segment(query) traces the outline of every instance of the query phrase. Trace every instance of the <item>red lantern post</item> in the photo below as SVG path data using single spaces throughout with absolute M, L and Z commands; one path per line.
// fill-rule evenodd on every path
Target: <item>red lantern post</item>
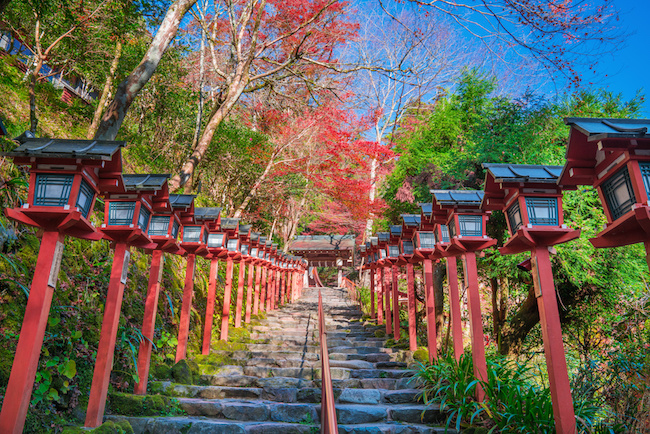
M 412 239 L 415 232 L 419 227 L 420 223 L 420 215 L 408 215 L 406 214 L 401 216 L 403 221 L 399 244 L 400 249 L 399 264 L 405 264 L 407 268 L 407 306 L 409 330 L 409 349 L 414 352 L 417 348 L 417 333 L 416 322 L 417 302 L 415 294 L 415 285 L 414 264 L 419 262 L 417 258 L 414 254 L 414 248 Z
M 476 252 L 496 244 L 496 240 L 489 238 L 486 234 L 486 226 L 488 214 L 480 209 L 481 202 L 484 194 L 482 191 L 452 190 L 432 190 L 433 200 L 432 206 L 434 214 L 438 213 L 442 210 L 448 211 L 448 219 L 446 224 L 449 229 L 450 241 L 444 253 L 450 256 L 462 256 L 464 265 L 464 272 L 467 289 L 468 305 L 472 346 L 472 355 L 475 375 L 478 380 L 487 381 L 487 369 L 485 356 L 484 337 L 476 261 Z M 476 397 L 481 402 L 484 397 L 484 391 L 479 383 L 476 388 Z
M 180 246 L 187 254 L 187 262 L 183 296 L 180 314 L 177 350 L 176 353 L 176 362 L 186 358 L 187 352 L 187 345 L 189 334 L 190 318 L 194 286 L 194 281 L 196 266 L 196 259 L 197 255 L 202 256 L 209 254 L 207 247 L 207 239 L 209 235 L 209 230 L 207 225 L 203 222 L 197 221 L 195 215 L 195 210 L 193 210 L 192 218 L 188 215 L 183 223 L 180 236 L 181 238 Z
M 227 249 L 220 254 L 220 258 L 226 258 L 226 278 L 223 301 L 220 339 L 227 341 L 228 337 L 231 297 L 234 261 L 238 260 L 242 257 L 239 248 L 239 239 L 238 235 L 239 223 L 239 219 L 229 218 L 222 218 L 221 223 L 221 230 L 227 232 Z
M 580 231 L 569 228 L 564 224 L 562 208 L 562 187 L 556 184 L 562 170 L 562 166 L 545 166 L 490 164 L 482 164 L 486 170 L 485 195 L 483 202 L 483 210 L 500 210 L 504 212 L 511 237 L 499 251 L 504 254 L 514 254 L 528 251 L 532 252 L 531 261 L 533 278 L 539 311 L 556 428 L 557 433 L 566 434 L 575 432 L 576 424 L 564 350 L 557 299 L 548 247 L 575 239 L 579 236 Z
M 237 328 L 241 327 L 241 322 L 243 310 L 243 303 L 245 280 L 245 275 L 247 263 L 250 258 L 249 253 L 250 237 L 252 226 L 250 225 L 241 225 L 240 223 L 238 234 L 240 241 L 240 245 L 239 247 L 241 255 L 235 262 L 239 263 L 238 286 L 238 290 L 236 299 L 235 320 L 235 327 Z
M 106 299 L 100 338 L 85 423 L 85 427 L 96 427 L 102 424 L 112 364 L 123 295 L 127 277 L 131 246 L 147 249 L 152 249 L 158 247 L 147 235 L 151 215 L 153 210 L 152 195 L 161 190 L 168 180 L 168 175 L 123 175 L 125 192 L 108 194 L 105 206 L 105 221 L 101 228 L 105 238 L 111 241 L 115 251 Z
M 433 225 L 424 213 L 424 208 L 429 204 L 420 204 L 423 209 L 420 219 L 419 231 L 414 232 L 412 239 L 414 250 L 413 261 L 423 262 L 424 274 L 425 296 L 427 331 L 427 345 L 429 356 L 429 362 L 432 363 L 434 359 L 437 359 L 437 337 L 435 307 L 435 301 L 433 287 L 433 263 L 430 257 L 435 251 L 435 237 L 433 231 Z
M 175 254 L 183 253 L 177 241 L 177 237 L 180 227 L 179 211 L 174 211 L 166 182 L 154 197 L 154 213 L 151 218 L 148 233 L 149 237 L 156 246 L 153 250 L 146 298 L 141 332 L 144 339 L 140 342 L 137 363 L 139 380 L 134 386 L 134 394 L 145 395 L 147 390 L 153 339 L 163 267 L 163 256 L 164 252 Z M 193 198 L 189 195 L 190 203 Z
M 253 306 L 253 294 L 255 290 L 254 284 L 255 268 L 258 262 L 259 241 L 260 233 L 256 232 L 251 232 L 250 239 L 250 255 L 248 259 L 248 277 L 246 301 L 245 318 L 245 323 L 250 323 Z
M 195 217 L 197 221 L 205 223 L 208 227 L 207 247 L 210 261 L 210 270 L 208 284 L 208 290 L 203 335 L 202 350 L 202 354 L 206 355 L 210 354 L 210 350 L 212 337 L 212 328 L 214 320 L 214 312 L 216 300 L 219 256 L 227 251 L 227 243 L 228 237 L 226 232 L 221 230 L 220 208 L 195 208 Z
M 114 141 L 95 141 L 56 139 L 26 139 L 17 149 L 4 155 L 13 157 L 15 164 L 29 166 L 30 178 L 28 200 L 21 208 L 5 210 L 7 217 L 27 225 L 38 227 L 43 230 L 38 258 L 8 384 L 0 414 L 0 433 L 22 433 L 41 351 L 54 289 L 57 282 L 66 235 L 89 240 L 98 240 L 103 237 L 88 219 L 93 208 L 96 196 L 101 191 L 120 192 L 123 188 L 121 173 L 121 149 L 126 143 Z

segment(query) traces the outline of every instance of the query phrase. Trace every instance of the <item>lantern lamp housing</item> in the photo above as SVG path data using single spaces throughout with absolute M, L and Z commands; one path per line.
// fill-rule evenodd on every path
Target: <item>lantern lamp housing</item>
M 430 250 L 435 249 L 436 239 L 433 231 L 416 231 L 413 238 L 414 244 L 414 248 L 417 250 Z
M 208 248 L 213 249 L 222 249 L 226 248 L 227 234 L 222 232 L 218 232 L 214 233 L 210 233 L 208 236 L 207 243 Z

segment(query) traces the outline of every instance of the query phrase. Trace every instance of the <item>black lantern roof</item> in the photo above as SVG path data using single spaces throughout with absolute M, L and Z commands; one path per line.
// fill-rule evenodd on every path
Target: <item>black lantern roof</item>
M 434 197 L 438 205 L 450 205 L 454 206 L 459 205 L 468 205 L 479 206 L 483 200 L 484 192 L 475 190 L 430 190 L 430 192 Z
M 404 214 L 400 216 L 403 220 L 405 226 L 410 227 L 414 227 L 416 228 L 420 226 L 421 222 L 421 215 Z
M 377 237 L 370 237 L 370 244 L 373 246 L 377 246 L 379 241 L 379 238 Z
M 493 177 L 496 182 L 523 182 L 546 183 L 556 183 L 558 178 L 562 172 L 563 166 L 527 165 L 496 164 L 494 163 L 483 163 L 482 165 Z
M 390 225 L 390 235 L 393 236 L 397 236 L 397 237 L 401 236 L 402 232 L 402 226 L 400 225 Z
M 377 238 L 378 242 L 389 242 L 390 238 L 390 233 L 388 232 L 381 232 L 377 233 Z
M 266 244 L 267 240 L 267 237 L 263 236 L 260 236 L 259 239 L 259 244 L 262 245 Z
M 277 250 L 277 249 L 279 245 L 278 243 L 272 243 L 272 248 L 276 250 Z
M 261 233 L 257 232 L 251 232 L 250 238 L 251 242 L 256 242 L 260 239 Z
M 420 206 L 422 215 L 429 217 L 432 215 L 432 203 L 419 203 L 418 205 Z
M 194 216 L 197 221 L 205 221 L 216 220 L 220 217 L 221 207 L 196 207 L 194 211 Z
M 619 119 L 597 118 L 565 118 L 565 123 L 577 129 L 587 137 L 587 141 L 597 141 L 608 138 L 643 138 L 650 139 L 650 119 Z
M 221 221 L 221 229 L 224 230 L 237 230 L 239 226 L 239 219 L 237 218 L 222 218 Z
M 170 176 L 169 174 L 122 174 L 123 180 L 126 190 L 131 191 L 157 191 L 162 189 Z
M 244 234 L 248 234 L 251 231 L 252 227 L 250 224 L 246 225 L 239 224 L 239 227 L 238 227 L 240 235 Z
M 27 139 L 18 147 L 11 152 L 4 154 L 8 156 L 17 157 L 69 158 L 95 159 L 109 161 L 118 150 L 127 144 L 123 141 L 88 140 L 54 139 L 44 138 L 35 138 L 31 139 Z
M 196 195 L 176 194 L 171 194 L 169 198 L 171 206 L 175 210 L 186 210 L 191 206 Z
M 271 239 L 270 239 L 266 241 L 266 245 L 268 248 L 272 247 L 273 243 Z
M 365 254 L 366 253 L 366 249 L 367 249 L 366 245 L 360 245 L 359 248 L 359 250 L 361 254 Z

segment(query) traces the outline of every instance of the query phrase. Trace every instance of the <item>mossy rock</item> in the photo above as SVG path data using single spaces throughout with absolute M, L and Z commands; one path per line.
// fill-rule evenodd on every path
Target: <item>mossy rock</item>
M 413 354 L 413 359 L 416 361 L 423 363 L 428 363 L 429 361 L 429 353 L 427 348 L 421 347 L 416 350 Z
M 132 427 L 127 420 L 118 420 L 116 421 L 107 421 L 95 429 L 90 430 L 79 427 L 65 427 L 62 432 L 62 434 L 86 434 L 90 433 L 95 434 L 133 434 L 134 432 Z
M 222 340 L 215 340 L 211 342 L 211 349 L 214 351 L 248 351 L 248 346 L 244 343 L 238 342 L 234 342 Z
M 193 370 L 190 364 L 186 359 L 182 359 L 174 365 L 171 369 L 171 375 L 173 379 L 176 383 L 185 384 L 189 385 L 193 384 Z M 197 367 L 198 372 L 198 364 Z
M 232 358 L 232 352 L 223 352 L 215 352 L 208 355 L 200 355 L 195 357 L 194 360 L 199 366 L 199 370 L 201 373 L 205 373 L 205 369 L 212 367 L 212 368 L 217 367 L 228 365 L 239 365 L 243 364 L 244 360 L 236 360 Z
M 228 333 L 229 341 L 234 343 L 236 342 L 243 343 L 247 343 L 251 341 L 250 337 L 250 333 L 247 329 L 243 328 L 231 328 Z
M 374 333 L 375 337 L 380 338 L 387 336 L 385 330 L 376 330 Z
M 156 364 L 151 367 L 151 375 L 155 378 L 161 380 L 172 379 L 172 371 L 171 367 L 166 364 L 160 363 L 162 364 Z
M 181 413 L 182 411 L 178 405 L 177 401 L 162 395 L 137 395 L 122 393 L 112 393 L 109 395 L 108 406 L 112 414 L 116 414 L 126 416 L 158 416 Z

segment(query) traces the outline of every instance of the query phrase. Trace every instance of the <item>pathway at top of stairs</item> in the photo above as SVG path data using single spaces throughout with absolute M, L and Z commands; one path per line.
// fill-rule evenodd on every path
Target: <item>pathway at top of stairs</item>
M 231 433 L 264 434 L 318 433 L 320 425 L 321 376 L 318 339 L 318 289 L 305 289 L 301 299 L 269 313 L 261 325 L 251 327 L 253 343 L 247 344 L 248 350 L 235 351 L 225 354 L 233 363 L 227 366 L 201 366 L 200 385 L 192 386 L 162 382 L 157 385 L 162 394 L 176 396 L 188 416 L 176 417 L 125 417 L 137 433 Z M 394 434 L 419 433 L 423 434 L 444 432 L 445 415 L 433 406 L 425 407 L 418 399 L 420 391 L 415 388 L 405 360 L 409 353 L 384 347 L 385 339 L 376 337 L 374 331 L 385 328 L 361 322 L 361 312 L 349 300 L 344 290 L 323 288 L 322 293 L 338 423 L 340 433 L 377 433 Z M 113 415 L 108 419 L 123 418 Z

